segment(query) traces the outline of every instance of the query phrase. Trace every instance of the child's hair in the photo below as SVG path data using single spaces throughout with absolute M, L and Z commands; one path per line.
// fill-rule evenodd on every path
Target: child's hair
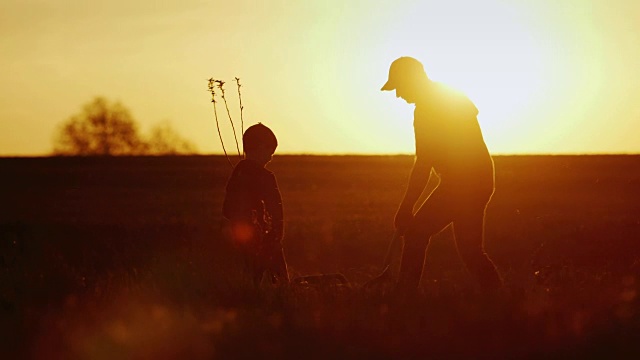
M 274 151 L 277 147 L 278 143 L 274 133 L 266 126 L 261 123 L 248 127 L 243 136 L 243 147 L 245 152 L 251 152 L 255 150 L 261 146 L 265 146 L 270 149 Z

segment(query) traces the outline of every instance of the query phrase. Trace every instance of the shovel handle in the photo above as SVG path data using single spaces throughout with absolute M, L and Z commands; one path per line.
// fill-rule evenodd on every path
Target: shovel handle
M 392 237 L 391 241 L 388 247 L 386 255 L 384 259 L 383 268 L 384 269 L 390 266 L 392 261 L 393 250 L 395 247 L 397 243 L 401 241 L 402 235 L 400 231 L 396 230 L 395 230 Z

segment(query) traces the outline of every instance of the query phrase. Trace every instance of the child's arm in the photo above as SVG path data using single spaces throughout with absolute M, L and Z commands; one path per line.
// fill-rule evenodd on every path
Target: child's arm
M 283 236 L 284 229 L 283 226 L 283 208 L 281 195 L 279 191 L 276 179 L 274 175 L 270 174 L 265 185 L 265 199 L 264 201 L 266 210 L 269 214 L 271 218 L 271 230 L 269 236 L 268 236 L 270 240 L 277 243 L 281 243 Z
M 282 242 L 284 229 L 283 228 L 283 208 L 281 195 L 279 191 L 275 175 L 271 174 L 266 182 L 265 195 L 265 209 L 269 214 L 271 218 L 271 230 L 266 237 L 267 243 L 265 244 L 267 249 L 270 269 L 281 282 L 289 283 L 289 278 L 288 271 L 283 249 Z

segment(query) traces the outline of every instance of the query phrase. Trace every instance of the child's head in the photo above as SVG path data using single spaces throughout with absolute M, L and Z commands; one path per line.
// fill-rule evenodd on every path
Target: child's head
M 261 123 L 259 123 L 248 128 L 243 135 L 243 146 L 247 159 L 251 159 L 258 162 L 263 165 L 266 165 L 272 158 L 278 144 L 277 140 L 273 132 L 267 127 Z

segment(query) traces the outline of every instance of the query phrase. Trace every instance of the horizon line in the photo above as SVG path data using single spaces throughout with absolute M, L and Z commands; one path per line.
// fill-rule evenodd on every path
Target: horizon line
M 0 154 L 0 159 L 17 158 L 43 158 L 86 157 L 145 157 L 196 156 L 217 156 L 224 157 L 225 153 L 191 153 L 189 154 L 167 154 L 119 155 L 65 155 L 43 154 Z M 586 152 L 582 153 L 576 152 L 562 152 L 554 153 L 533 152 L 529 153 L 491 153 L 491 156 L 576 156 L 629 156 L 640 155 L 640 152 Z M 342 156 L 387 156 L 391 157 L 398 156 L 413 156 L 416 154 L 410 153 L 366 153 L 362 152 L 344 153 L 298 152 L 286 152 L 280 153 L 276 152 L 273 157 L 284 156 L 333 156 L 337 157 Z M 229 158 L 234 158 L 238 155 L 229 155 Z

